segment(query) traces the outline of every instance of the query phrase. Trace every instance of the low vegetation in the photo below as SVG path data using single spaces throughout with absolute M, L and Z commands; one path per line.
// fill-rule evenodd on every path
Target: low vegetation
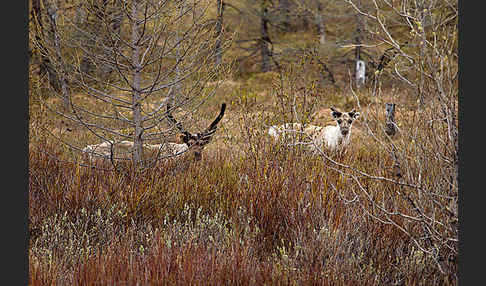
M 108 284 L 219 285 L 223 284 L 258 285 L 269 284 L 316 285 L 454 284 L 454 276 L 441 273 L 434 258 L 427 254 L 413 241 L 425 235 L 422 222 L 408 219 L 405 215 L 416 215 L 403 191 L 416 196 L 417 190 L 407 185 L 420 171 L 430 188 L 440 183 L 440 170 L 447 166 L 433 165 L 429 168 L 412 164 L 403 168 L 403 186 L 393 170 L 394 158 L 368 134 L 365 119 L 356 121 L 348 150 L 345 154 L 324 153 L 317 156 L 298 147 L 292 148 L 275 144 L 266 133 L 266 127 L 280 119 L 267 116 L 279 110 L 278 104 L 244 90 L 244 83 L 241 93 L 234 98 L 226 118 L 199 162 L 188 158 L 162 161 L 142 173 L 128 175 L 124 172 L 109 171 L 112 167 L 110 161 L 101 161 L 93 168 L 80 165 L 69 159 L 63 146 L 50 136 L 31 133 L 29 173 L 30 285 L 57 284 Z M 409 130 L 420 121 L 413 121 L 413 111 L 403 110 L 396 117 L 402 131 Z M 417 152 L 408 137 L 403 135 L 394 141 L 398 148 L 411 155 Z M 380 206 L 395 211 L 394 224 L 384 220 Z M 447 221 L 446 213 L 435 210 L 437 221 Z M 364 100 L 375 101 L 379 100 L 360 95 Z M 121 162 L 127 171 L 131 162 Z M 365 117 L 371 108 L 361 110 Z M 215 96 L 215 101 L 230 95 Z M 280 110 L 279 115 L 285 118 L 285 110 Z M 317 110 L 313 115 L 321 121 Z M 379 132 L 379 126 L 372 128 Z
M 32 18 L 39 23 L 30 46 L 39 51 L 29 70 L 29 285 L 458 285 L 458 160 L 457 11 L 453 4 L 438 2 L 431 12 L 410 2 L 405 13 L 388 1 L 363 1 L 362 14 L 356 14 L 355 1 L 334 2 L 312 9 L 297 5 L 288 30 L 280 28 L 279 8 L 260 2 L 226 1 L 224 24 L 229 41 L 225 46 L 221 65 L 215 68 L 207 62 L 188 59 L 189 69 L 181 68 L 171 54 L 153 61 L 173 86 L 162 80 L 157 72 L 134 68 L 125 55 L 127 71 L 103 70 L 105 56 L 79 40 L 78 46 L 63 46 L 71 41 L 54 41 L 75 36 L 66 23 L 75 24 L 97 34 L 97 21 L 109 16 L 104 32 L 110 36 L 119 23 L 125 36 L 137 36 L 126 23 L 133 22 L 133 30 L 142 23 L 113 12 L 102 14 L 100 8 L 120 9 L 118 0 L 103 8 L 94 1 L 76 6 L 62 7 L 59 18 L 34 0 Z M 177 141 L 177 136 L 185 132 L 186 139 L 205 140 L 195 161 L 192 152 L 155 161 L 144 161 L 149 155 L 138 151 L 139 160 L 100 158 L 90 161 L 82 151 L 86 146 L 120 138 L 134 145 L 135 132 L 145 125 L 153 125 L 153 136 L 142 140 L 145 145 Z M 317 126 L 334 125 L 330 107 L 343 111 L 355 110 L 360 116 L 354 121 L 348 146 L 339 152 L 322 147 L 309 152 L 301 138 L 291 138 L 293 144 L 281 144 L 268 135 L 268 127 L 289 122 Z M 356 60 L 350 55 L 358 49 L 349 41 L 357 28 L 349 20 L 365 18 L 368 36 L 361 41 L 380 44 L 363 46 L 361 58 L 368 62 L 367 83 L 357 88 L 352 70 Z M 257 22 L 265 9 L 271 9 L 270 26 L 273 53 L 267 72 L 260 72 L 259 57 L 254 52 L 259 26 L 243 24 Z M 303 18 L 317 12 L 327 16 L 326 41 Z M 138 84 L 155 76 L 161 88 L 151 88 L 139 103 L 140 89 L 121 74 L 136 75 Z M 61 11 L 82 17 L 84 12 L 92 14 L 89 22 L 68 22 Z M 107 101 L 100 105 L 99 97 L 88 93 L 97 88 L 123 104 Z M 174 99 L 173 121 L 167 120 L 169 101 Z M 152 116 L 145 120 L 134 120 L 135 111 Z M 393 117 L 386 114 L 387 102 L 396 108 Z M 208 20 L 216 16 L 216 8 L 210 5 Z M 193 75 L 191 68 L 194 63 L 202 69 Z M 169 1 L 164 4 L 180 9 L 194 6 L 175 6 Z M 149 25 L 147 31 L 166 33 Z M 161 16 L 176 17 L 181 10 Z M 145 39 L 131 43 L 143 47 Z M 100 67 L 88 62 L 101 59 Z M 202 47 L 200 57 L 208 56 Z M 54 75 L 59 75 L 57 90 Z M 97 127 L 97 134 L 87 129 Z

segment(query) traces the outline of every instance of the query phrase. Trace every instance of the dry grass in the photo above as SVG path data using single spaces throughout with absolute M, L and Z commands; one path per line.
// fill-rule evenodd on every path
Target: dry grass
M 30 235 L 29 258 L 29 285 L 147 284 L 156 285 L 310 285 L 456 284 L 455 280 L 440 273 L 433 260 L 416 247 L 410 237 L 391 224 L 384 224 L 365 215 L 364 211 L 380 212 L 366 202 L 366 197 L 359 195 L 358 201 L 352 202 L 361 183 L 373 198 L 404 213 L 410 214 L 410 205 L 402 197 L 395 195 L 401 188 L 390 182 L 363 178 L 357 181 L 344 174 L 346 167 L 333 164 L 324 157 L 308 154 L 296 148 L 290 149 L 272 144 L 265 134 L 266 126 L 280 118 L 277 99 L 249 90 L 246 85 L 232 85 L 239 86 L 232 94 L 217 94 L 201 113 L 212 117 L 220 100 L 233 101 L 212 143 L 206 148 L 202 161 L 194 163 L 186 159 L 161 162 L 146 172 L 129 176 L 123 173 L 103 171 L 103 166 L 109 168 L 109 162 L 100 162 L 97 168 L 88 168 L 64 161 L 66 150 L 55 140 L 37 130 L 31 133 L 29 167 L 29 223 Z M 393 163 L 392 158 L 372 140 L 364 123 L 358 120 L 353 130 L 352 146 L 346 154 L 327 154 L 332 159 L 376 176 L 391 177 L 388 169 Z M 396 217 L 396 223 L 418 234 L 420 224 Z M 442 166 L 436 165 L 420 175 L 430 178 L 432 185 Z M 327 107 L 321 106 L 309 120 L 322 123 Z M 396 114 L 405 131 L 409 123 L 406 111 Z M 64 135 L 88 138 L 81 129 Z M 407 151 L 406 136 L 395 143 Z M 362 113 L 375 108 L 370 104 Z M 383 114 L 373 113 L 381 121 Z M 377 131 L 378 126 L 367 125 Z
M 458 185 L 454 170 L 457 151 L 452 141 L 448 110 L 457 116 L 457 89 L 455 75 L 420 68 L 420 63 L 445 65 L 454 71 L 459 66 L 449 50 L 448 57 L 437 57 L 435 44 L 458 35 L 437 33 L 431 58 L 415 58 L 418 70 L 405 65 L 404 76 L 413 81 L 426 74 L 422 92 L 426 100 L 422 105 L 417 102 L 417 92 L 385 70 L 380 73 L 378 85 L 369 84 L 360 90 L 350 91 L 355 49 L 346 42 L 354 42 L 356 13 L 344 4 L 325 5 L 327 43 L 316 45 L 318 38 L 312 27 L 297 26 L 296 32 L 286 32 L 270 24 L 273 57 L 282 67 L 281 72 L 260 73 L 259 55 L 252 53 L 260 37 L 258 13 L 260 2 L 236 1 L 224 11 L 225 38 L 234 40 L 224 52 L 222 75 L 214 79 L 202 72 L 196 76 L 211 82 L 196 84 L 202 88 L 197 100 L 173 112 L 192 133 L 203 131 L 218 113 L 222 102 L 227 102 L 227 109 L 210 144 L 204 150 L 202 160 L 194 162 L 190 156 L 160 161 L 144 171 L 128 172 L 132 166 L 129 160 L 117 162 L 118 170 L 107 160 L 99 160 L 92 166 L 82 165 L 80 152 L 86 145 L 100 143 L 101 138 L 57 115 L 48 108 L 61 109 L 63 101 L 50 90 L 47 80 L 34 71 L 38 63 L 32 61 L 29 85 L 29 285 L 458 285 L 458 225 L 457 207 Z M 269 125 L 296 122 L 318 125 L 334 124 L 329 113 L 331 105 L 347 112 L 356 106 L 361 115 L 353 125 L 350 147 L 343 153 L 309 154 L 300 148 L 277 145 L 266 135 Z M 100 115 L 114 114 L 113 105 L 101 104 L 72 85 L 72 102 Z M 386 102 L 396 103 L 396 121 L 400 130 L 392 139 L 386 135 L 383 127 Z M 141 103 L 144 112 L 151 112 L 163 104 L 167 90 L 162 90 Z M 116 120 L 97 119 L 107 127 L 127 136 L 134 135 L 130 125 L 115 125 Z M 388 45 L 365 49 L 376 62 Z M 398 42 L 406 42 L 410 36 L 409 30 L 391 33 L 399 35 Z M 191 86 L 189 77 L 181 86 L 192 96 Z M 128 119 L 132 116 L 130 108 L 116 110 Z M 163 121 L 153 129 L 161 132 L 169 128 Z M 216 6 L 211 4 L 209 19 L 217 17 Z M 105 138 L 112 139 L 113 134 L 98 130 Z M 201 99 L 213 90 L 214 94 L 205 101 Z M 388 24 L 395 23 L 395 18 L 384 18 Z M 390 67 L 401 67 L 398 58 Z M 438 87 L 451 92 L 439 95 Z M 164 138 L 173 142 L 172 131 Z M 423 39 L 414 38 L 411 47 Z M 123 94 L 123 99 L 130 101 L 130 94 Z

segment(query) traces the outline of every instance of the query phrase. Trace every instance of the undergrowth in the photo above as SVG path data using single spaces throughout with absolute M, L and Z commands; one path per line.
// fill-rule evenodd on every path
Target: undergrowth
M 58 160 L 51 155 L 59 151 L 58 145 L 42 142 L 45 153 L 31 147 L 29 170 L 30 183 L 29 210 L 30 245 L 29 250 L 29 285 L 60 284 L 82 285 L 97 284 L 109 285 L 120 284 L 127 285 L 146 284 L 177 285 L 195 284 L 200 285 L 261 285 L 265 284 L 306 285 L 310 284 L 325 285 L 441 284 L 445 281 L 432 262 L 412 244 L 408 237 L 391 225 L 381 224 L 365 216 L 359 206 L 349 203 L 354 185 L 353 181 L 342 175 L 322 157 L 310 155 L 300 150 L 280 147 L 260 138 L 258 147 L 244 153 L 234 153 L 214 150 L 199 162 L 162 161 L 147 172 L 130 176 L 123 173 L 105 171 L 101 168 L 88 168 Z M 377 148 L 364 156 L 358 152 L 341 155 L 341 162 L 351 162 L 365 170 L 380 168 L 383 163 L 379 160 L 368 161 L 369 156 L 385 158 Z M 375 197 L 385 190 L 393 191 L 394 186 L 369 181 L 367 187 Z

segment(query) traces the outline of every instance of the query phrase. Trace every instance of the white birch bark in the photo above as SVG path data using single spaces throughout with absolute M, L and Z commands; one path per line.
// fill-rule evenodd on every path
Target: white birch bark
M 364 85 L 366 81 L 366 77 L 365 74 L 366 70 L 366 66 L 365 62 L 361 60 L 357 60 L 356 63 L 356 83 L 357 87 L 360 87 Z

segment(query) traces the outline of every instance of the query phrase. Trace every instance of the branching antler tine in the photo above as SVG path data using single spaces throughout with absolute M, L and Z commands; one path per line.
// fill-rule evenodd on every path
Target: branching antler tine
M 221 109 L 219 114 L 216 119 L 212 122 L 206 130 L 198 134 L 199 141 L 200 140 L 208 141 L 206 142 L 206 144 L 210 141 L 212 136 L 215 132 L 217 128 L 217 124 L 220 122 L 224 115 L 226 107 L 226 103 L 222 103 Z
M 170 101 L 168 101 L 167 104 L 167 118 L 170 124 L 174 125 L 179 131 L 185 135 L 185 141 L 188 140 L 194 136 L 189 132 L 183 128 L 182 124 L 176 120 L 173 116 L 171 112 L 172 107 L 170 103 Z
M 184 132 L 182 125 L 178 122 L 176 120 L 172 115 L 171 111 L 172 107 L 168 100 L 167 105 L 167 112 L 166 110 L 167 118 L 168 120 L 171 125 L 175 125 L 178 130 L 182 132 Z
M 213 121 L 204 133 L 209 132 L 215 132 L 212 130 L 215 130 L 217 126 L 217 125 L 223 117 L 225 112 L 226 107 L 226 103 L 222 103 L 221 109 L 219 114 L 217 118 Z

